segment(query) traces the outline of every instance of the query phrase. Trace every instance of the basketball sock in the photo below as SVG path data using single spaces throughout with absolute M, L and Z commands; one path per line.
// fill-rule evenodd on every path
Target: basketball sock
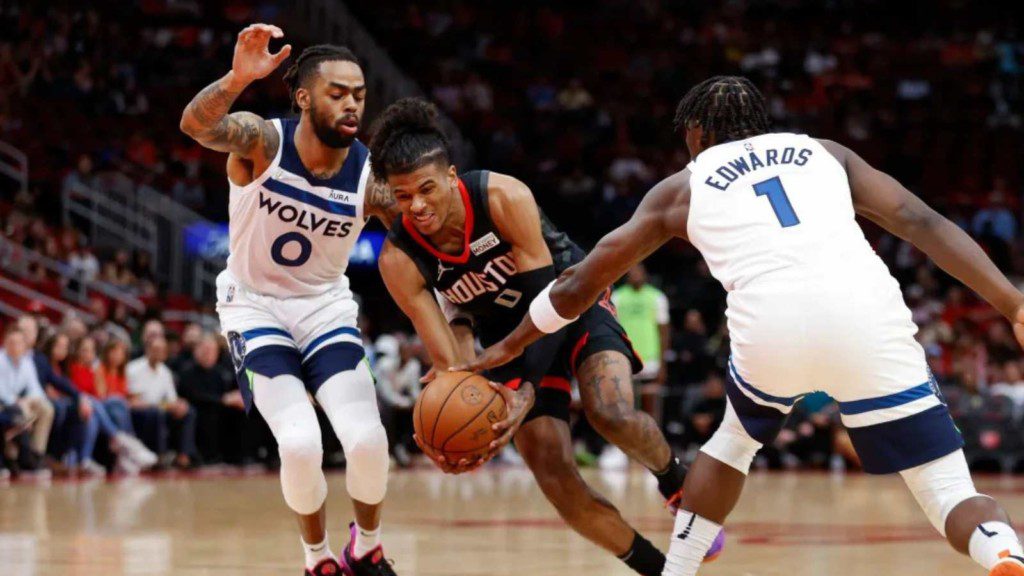
M 681 462 L 678 457 L 672 455 L 664 470 L 660 471 L 651 471 L 657 480 L 659 491 L 666 500 L 671 500 L 682 488 L 686 476 L 687 468 Z
M 636 532 L 629 551 L 619 557 L 626 565 L 636 572 L 644 576 L 661 576 L 665 563 L 665 556 L 649 541 L 640 534 Z
M 356 522 L 355 529 L 355 534 L 352 551 L 352 556 L 358 560 L 380 545 L 380 541 L 381 529 L 379 524 L 375 530 L 368 530 L 361 527 Z
M 1024 551 L 1014 529 L 1003 522 L 991 521 L 980 524 L 972 534 L 969 543 L 969 553 L 972 559 L 986 569 L 990 569 L 1003 558 L 1010 555 L 1020 557 L 1024 556 Z
M 315 544 L 308 544 L 300 538 L 305 554 L 306 567 L 311 570 L 315 567 L 317 563 L 325 559 L 334 557 L 330 549 L 328 536 L 325 530 L 324 538 L 322 542 Z
M 722 528 L 720 525 L 685 510 L 679 510 L 677 514 L 668 554 L 664 571 L 664 576 L 694 576 Z

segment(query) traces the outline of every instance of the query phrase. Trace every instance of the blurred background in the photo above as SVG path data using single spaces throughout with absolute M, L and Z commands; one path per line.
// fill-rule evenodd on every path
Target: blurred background
M 713 74 L 750 76 L 768 98 L 775 129 L 837 140 L 896 178 L 974 236 L 1002 269 L 1019 281 L 1024 268 L 1022 237 L 1024 54 L 1019 6 L 1012 2 L 802 0 L 521 2 L 308 0 L 285 3 L 254 0 L 13 1 L 0 4 L 0 326 L 22 325 L 21 336 L 5 336 L 5 354 L 33 354 L 41 382 L 32 395 L 42 416 L 28 423 L 3 410 L 16 402 L 0 392 L 1 478 L 16 475 L 138 473 L 142 468 L 275 467 L 275 448 L 261 420 L 243 418 L 213 308 L 213 280 L 224 265 L 227 246 L 225 156 L 202 149 L 177 129 L 180 113 L 193 94 L 229 70 L 236 33 L 251 22 L 277 23 L 297 50 L 323 41 L 348 45 L 359 55 L 370 86 L 363 141 L 377 112 L 401 96 L 420 94 L 439 104 L 458 149 L 459 168 L 504 171 L 528 183 L 548 216 L 585 248 L 630 216 L 649 187 L 690 161 L 681 140 L 670 128 L 675 104 L 691 85 Z M 934 373 L 966 438 L 968 459 L 976 470 L 1024 471 L 1024 361 L 1007 322 L 904 242 L 865 223 L 869 238 L 903 288 Z M 648 334 L 645 359 L 662 365 L 636 384 L 642 403 L 661 422 L 677 451 L 691 455 L 716 427 L 725 406 L 722 382 L 728 351 L 724 292 L 694 249 L 680 240 L 657 252 L 619 288 L 620 312 L 630 334 Z M 364 309 L 363 327 L 398 464 L 414 464 L 409 411 L 429 362 L 407 321 L 390 300 L 375 268 L 384 231 L 376 222 L 362 236 L 349 272 Z M 804 401 L 777 442 L 757 459 L 760 467 L 854 470 L 859 466 L 829 398 L 816 395 Z M 247 89 L 234 108 L 272 117 L 289 113 L 281 71 Z M 608 449 L 584 421 L 576 421 L 577 453 L 581 465 L 624 466 L 625 456 Z M 329 466 L 344 466 L 344 457 L 334 437 L 325 438 Z M 131 441 L 141 441 L 133 459 L 119 456 Z M 146 398 L 126 395 L 128 385 L 153 391 Z

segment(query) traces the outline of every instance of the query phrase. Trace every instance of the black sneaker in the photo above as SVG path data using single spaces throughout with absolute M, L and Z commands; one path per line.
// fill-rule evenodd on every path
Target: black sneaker
M 356 528 L 354 523 L 350 523 L 350 541 L 343 550 L 343 560 L 353 576 L 397 576 L 391 565 L 391 561 L 385 558 L 381 544 L 376 547 L 362 557 L 357 559 L 353 556 L 352 551 L 356 536 Z
M 343 576 L 349 574 L 348 570 L 344 570 L 340 564 L 334 558 L 325 558 L 316 564 L 312 570 L 306 569 L 303 576 Z

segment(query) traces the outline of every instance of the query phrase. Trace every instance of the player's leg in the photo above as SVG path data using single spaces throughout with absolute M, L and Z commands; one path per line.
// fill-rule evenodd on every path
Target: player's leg
M 701 449 L 687 474 L 666 560 L 665 576 L 694 576 L 709 550 L 713 549 L 726 519 L 738 501 L 754 458 L 763 445 L 772 441 L 784 424 L 795 399 L 771 397 L 753 389 L 748 383 L 737 384 L 739 376 L 730 370 L 726 377 L 727 407 L 723 421 L 712 437 Z
M 995 500 L 976 491 L 962 449 L 932 461 L 901 472 L 905 481 L 933 525 L 948 541 L 955 550 L 970 557 L 983 567 L 1000 576 L 1024 575 L 1024 555 L 1021 544 L 1006 512 Z
M 323 452 L 319 424 L 302 379 L 301 356 L 292 337 L 270 311 L 265 298 L 252 295 L 233 282 L 232 278 L 225 271 L 218 279 L 218 311 L 238 378 L 238 382 L 247 412 L 255 404 L 277 442 L 280 460 L 280 477 L 285 503 L 296 513 L 305 557 L 306 574 L 340 573 L 341 568 L 330 549 L 327 536 L 325 507 L 327 484 L 322 469 Z
M 345 551 L 346 561 L 350 560 L 357 564 L 380 547 L 381 510 L 387 487 L 390 459 L 386 432 L 381 422 L 373 379 L 361 344 L 343 341 L 326 346 L 308 357 L 304 365 L 307 385 L 325 412 L 344 450 L 346 457 L 346 484 L 355 512 L 355 522 L 351 528 L 352 541 Z
M 632 369 L 630 359 L 621 351 L 609 349 L 595 351 L 583 357 L 577 371 L 580 395 L 586 417 L 599 434 L 650 470 L 658 480 L 659 490 L 667 500 L 673 499 L 681 488 L 686 473 L 685 468 L 673 454 L 671 449 L 655 420 L 647 413 L 636 408 L 632 380 Z
M 516 434 L 515 441 L 517 448 L 536 479 L 540 488 L 562 517 L 575 531 L 621 559 L 636 572 L 648 576 L 661 576 L 665 561 L 664 555 L 625 521 L 617 509 L 603 497 L 595 492 L 584 482 L 575 464 L 569 427 L 565 419 L 549 416 L 539 416 L 526 421 Z

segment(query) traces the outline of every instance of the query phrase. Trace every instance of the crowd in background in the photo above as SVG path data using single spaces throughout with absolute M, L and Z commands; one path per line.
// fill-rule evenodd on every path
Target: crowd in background
M 628 217 L 650 186 L 690 160 L 671 127 L 675 104 L 690 86 L 709 75 L 734 73 L 749 76 L 765 93 L 776 128 L 838 140 L 896 178 L 974 236 L 1001 268 L 1019 278 L 1024 272 L 1021 230 L 1024 58 L 1019 15 L 1000 6 L 942 0 L 924 7 L 873 0 L 730 2 L 720 3 L 602 0 L 585 4 L 540 2 L 484 4 L 458 0 L 410 3 L 387 1 L 348 4 L 393 57 L 454 120 L 476 149 L 472 167 L 508 172 L 528 183 L 551 219 L 585 247 Z M 237 31 L 252 21 L 273 21 L 280 16 L 269 2 L 222 1 L 207 2 L 101 2 L 47 6 L 15 2 L 0 8 L 0 139 L 26 146 L 33 180 L 28 193 L 3 196 L 0 206 L 4 237 L 58 260 L 82 274 L 124 288 L 158 310 L 164 296 L 145 255 L 93 248 L 60 220 L 59 203 L 44 201 L 78 185 L 113 191 L 149 185 L 219 221 L 227 217 L 222 155 L 204 151 L 177 131 L 178 114 L 193 93 L 226 71 Z M 931 264 L 911 245 L 872 226 L 865 227 L 872 244 L 901 284 L 935 377 L 965 433 L 972 464 L 1011 469 L 1024 451 L 1024 362 L 1009 327 L 997 313 Z M 667 342 L 657 380 L 642 384 L 645 408 L 653 410 L 676 448 L 690 452 L 713 432 L 724 408 L 723 382 L 729 342 L 724 318 L 725 294 L 694 249 L 678 240 L 647 261 L 651 281 L 668 300 Z M 407 414 L 428 361 L 377 278 L 353 277 L 363 289 L 369 353 L 375 355 L 386 421 L 402 462 L 412 450 Z M 120 432 L 142 440 L 167 465 L 191 466 L 197 462 L 273 460 L 264 437 L 238 455 L 206 455 L 204 418 L 185 368 L 167 361 L 178 400 L 161 399 L 170 409 L 148 419 L 128 401 L 127 420 L 115 401 L 106 411 Z M 829 398 L 817 395 L 804 401 L 779 439 L 763 456 L 764 465 L 838 467 L 857 465 Z M 130 358 L 145 358 L 144 317 L 114 302 L 98 301 L 96 326 L 132 343 Z M 47 452 L 62 463 L 83 467 L 82 449 L 68 449 L 83 423 L 55 411 Z M 285 87 L 273 76 L 246 90 L 236 107 L 274 116 L 286 110 Z M 195 330 L 176 325 L 168 334 L 171 360 L 185 350 L 194 358 Z M 582 422 L 576 428 L 581 463 L 608 450 Z M 59 294 L 66 286 L 40 266 L 22 264 L 46 294 Z M 97 462 L 112 468 L 126 449 L 118 442 L 97 444 Z M 29 446 L 6 460 L 9 466 L 38 449 L 40 433 L 17 436 Z M 230 359 L 218 345 L 219 382 L 230 380 Z M 0 263 L 19 266 L 17 252 L 0 250 Z M 68 337 L 69 358 L 83 347 L 80 334 Z M 106 340 L 96 338 L 94 364 L 103 363 Z M 41 350 L 60 323 L 27 347 Z M 55 408 L 63 391 L 41 387 Z

